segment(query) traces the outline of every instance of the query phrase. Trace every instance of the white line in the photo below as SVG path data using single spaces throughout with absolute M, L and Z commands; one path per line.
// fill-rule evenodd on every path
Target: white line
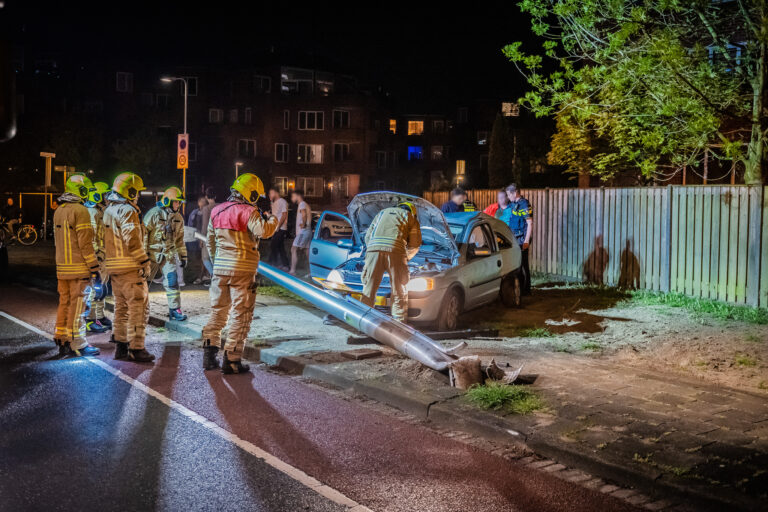
M 261 459 L 267 464 L 331 501 L 347 507 L 350 512 L 372 512 L 370 509 L 358 503 L 336 490 L 324 484 L 297 468 L 281 460 L 253 444 L 222 428 L 215 423 L 189 409 L 177 402 L 127 375 L 98 358 L 86 357 L 85 359 L 161 402 L 202 426 L 219 437 L 234 444 L 254 456 Z M 48 339 L 54 339 L 51 334 L 40 329 L 1 310 L 0 316 L 12 321 L 25 328 Z

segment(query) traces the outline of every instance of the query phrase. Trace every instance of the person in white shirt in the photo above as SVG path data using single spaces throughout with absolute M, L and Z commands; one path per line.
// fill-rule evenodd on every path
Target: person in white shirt
M 284 249 L 284 242 L 287 236 L 288 224 L 288 204 L 286 200 L 280 196 L 278 189 L 273 186 L 269 190 L 269 198 L 271 202 L 271 212 L 278 220 L 278 227 L 271 239 L 270 244 L 270 252 L 268 262 L 284 270 L 288 270 L 290 263 Z
M 304 201 L 303 192 L 302 190 L 297 189 L 292 191 L 291 195 L 291 199 L 293 203 L 298 205 L 297 210 L 295 230 L 295 236 L 291 250 L 291 262 L 290 275 L 296 275 L 298 263 L 301 256 L 307 253 L 312 237 L 312 230 L 311 226 L 312 218 L 312 213 L 308 204 Z

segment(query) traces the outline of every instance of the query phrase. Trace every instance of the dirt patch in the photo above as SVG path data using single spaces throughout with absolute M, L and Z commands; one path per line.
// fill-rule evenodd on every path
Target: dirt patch
M 428 389 L 434 389 L 440 387 L 449 385 L 448 376 L 429 368 L 418 362 L 399 355 L 391 354 L 387 357 L 369 360 L 368 365 L 373 369 L 388 373 L 393 373 L 408 382 L 415 383 Z

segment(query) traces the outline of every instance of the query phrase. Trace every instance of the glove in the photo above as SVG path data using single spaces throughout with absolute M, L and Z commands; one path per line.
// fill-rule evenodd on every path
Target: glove
M 150 277 L 151 269 L 151 263 L 149 259 L 148 259 L 141 263 L 141 267 L 139 270 L 139 274 L 143 277 L 148 279 Z
M 99 272 L 92 272 L 91 275 L 91 281 L 93 286 L 101 285 L 102 284 L 102 280 Z
M 180 264 L 181 268 L 185 268 L 187 264 L 187 259 L 186 257 L 182 257 L 181 259 L 180 257 Z
M 528 249 L 530 244 L 526 242 L 522 244 L 522 250 L 526 250 Z

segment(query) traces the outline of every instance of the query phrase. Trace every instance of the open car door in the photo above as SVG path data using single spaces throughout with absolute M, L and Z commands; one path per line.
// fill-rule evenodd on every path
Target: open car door
M 359 244 L 356 235 L 353 230 L 351 221 L 345 216 L 336 212 L 324 211 L 317 222 L 309 251 L 310 277 L 325 279 L 331 270 L 337 267 L 349 259 L 351 253 L 360 250 Z

